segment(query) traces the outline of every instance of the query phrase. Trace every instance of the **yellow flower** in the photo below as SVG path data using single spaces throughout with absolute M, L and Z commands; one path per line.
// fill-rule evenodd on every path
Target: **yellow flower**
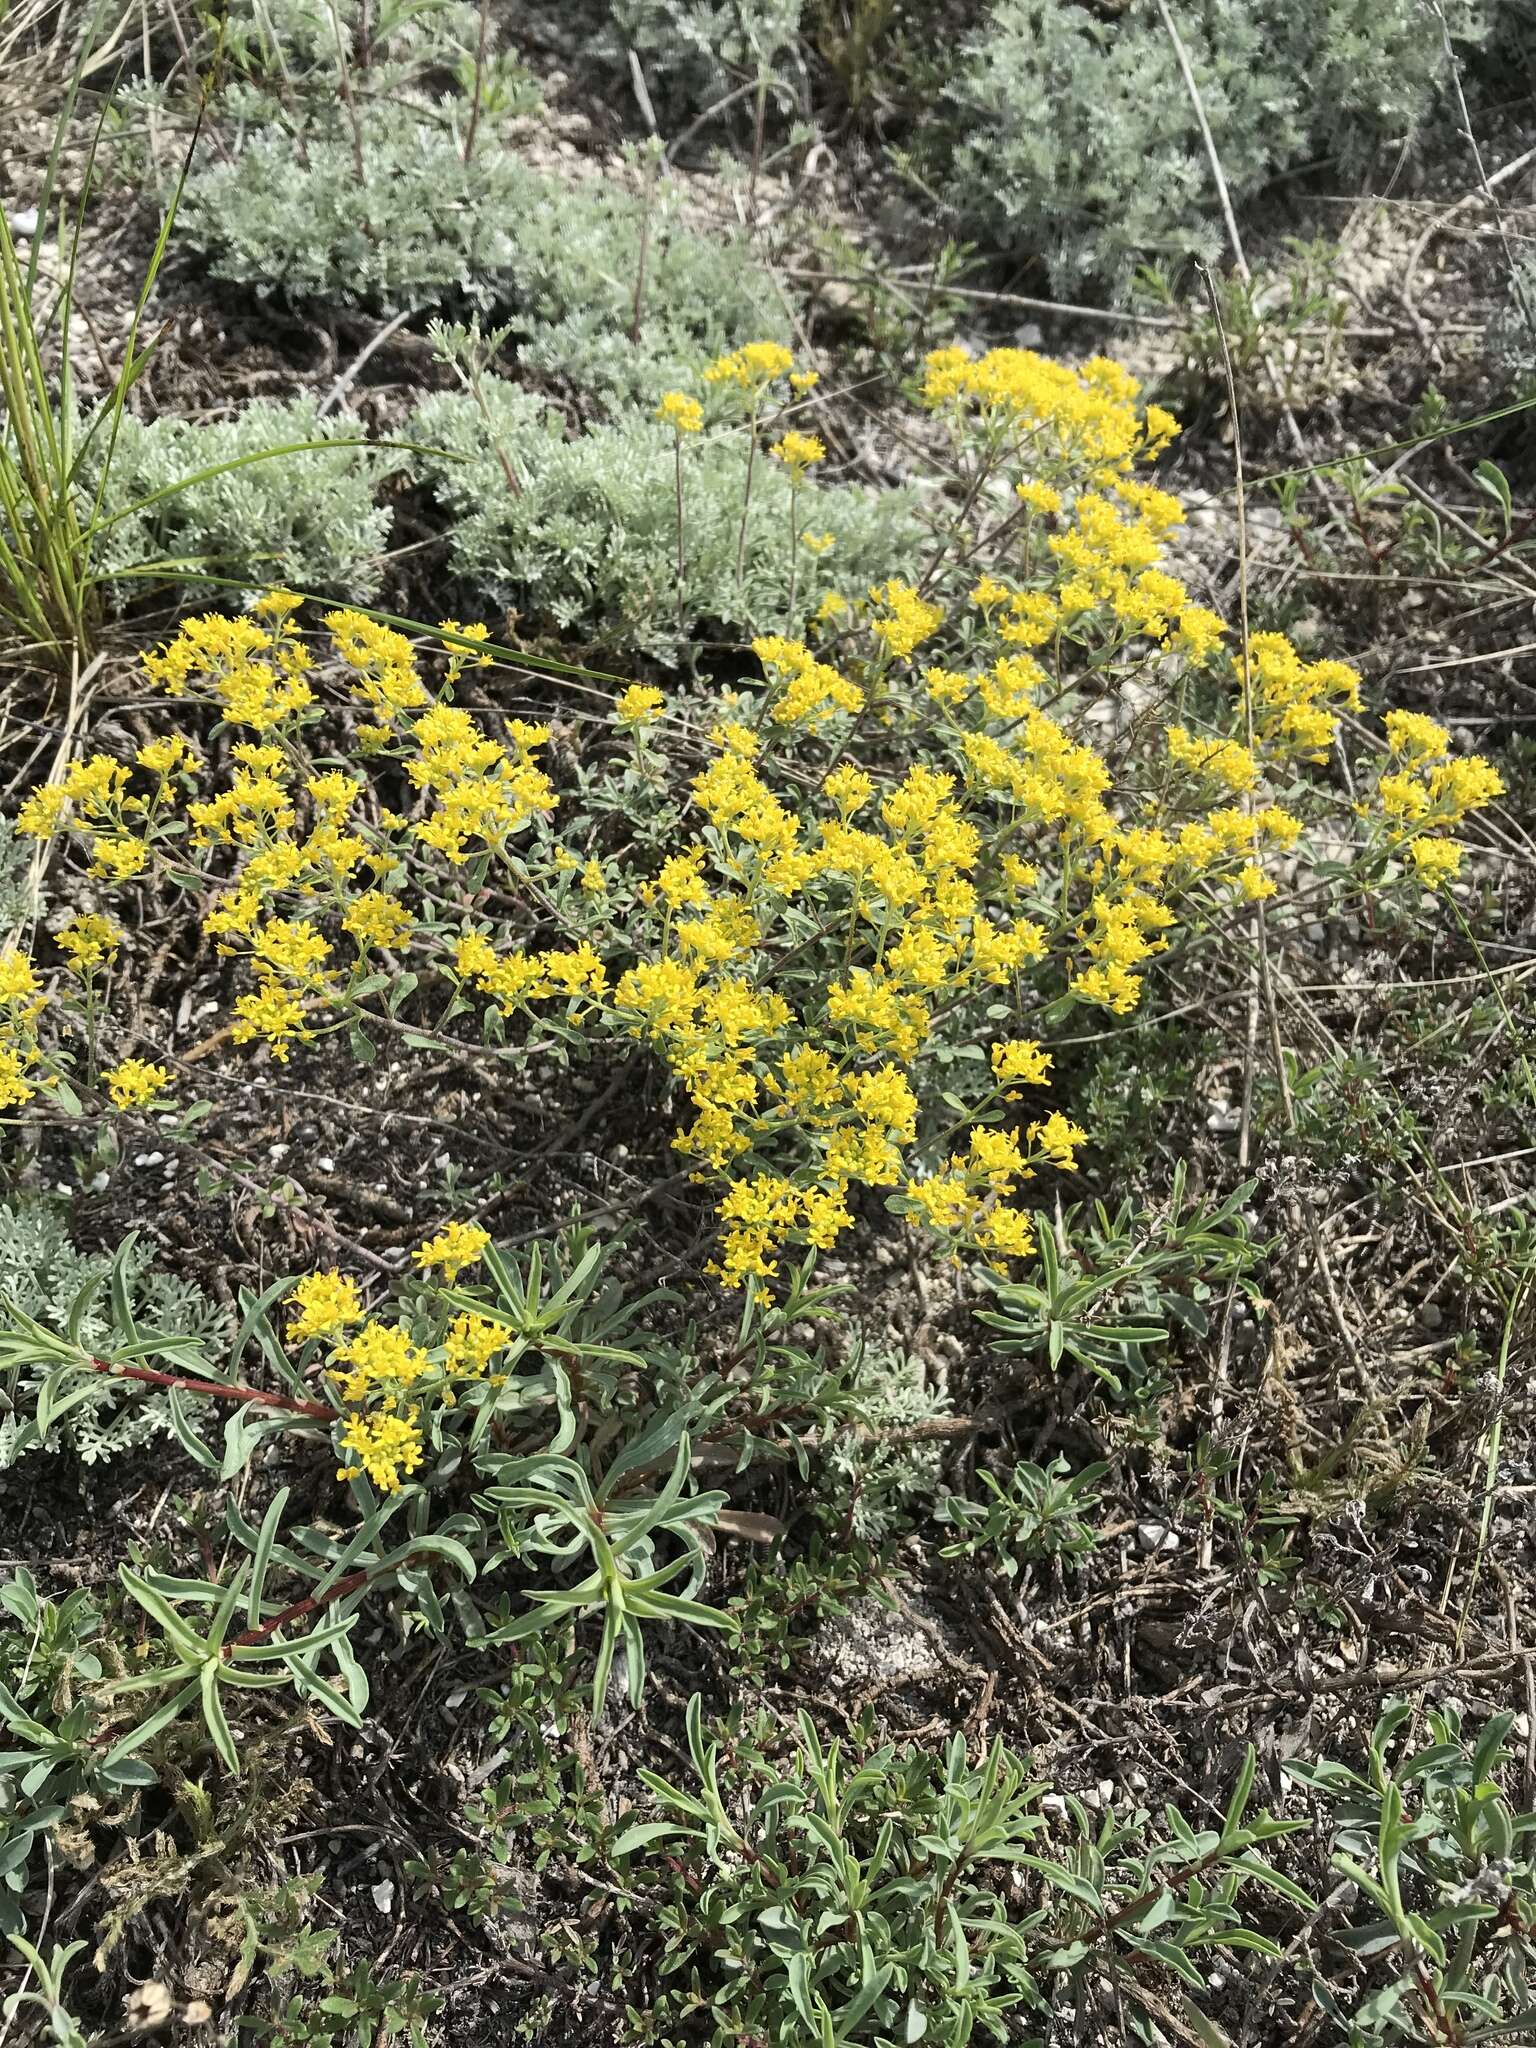
M 32 1099 L 36 1092 L 26 1078 L 27 1061 L 21 1051 L 14 1046 L 0 1045 L 0 1109 L 19 1106 Z
M 41 839 L 51 838 L 56 831 L 62 814 L 69 800 L 62 784 L 43 784 L 35 787 L 23 802 L 17 814 L 15 829 L 19 835 Z
M 31 958 L 10 946 L 0 953 L 0 1003 L 14 1003 L 36 994 L 39 987 Z
M 275 1059 L 286 1063 L 294 1042 L 307 1042 L 314 1034 L 301 1028 L 306 1007 L 300 997 L 273 980 L 265 980 L 256 991 L 239 996 L 235 1004 L 236 1018 L 231 1034 L 235 1043 L 249 1043 L 259 1038 L 266 1040 Z
M 1059 1167 L 1070 1170 L 1076 1166 L 1076 1149 L 1086 1142 L 1087 1133 L 1058 1112 L 1053 1112 L 1049 1118 L 1028 1127 L 1028 1137 L 1044 1156 Z
M 356 939 L 361 949 L 375 946 L 387 948 L 396 946 L 409 937 L 414 928 L 413 920 L 399 898 L 375 889 L 364 892 L 354 901 L 342 919 L 343 928 Z
M 147 741 L 138 749 L 135 759 L 138 766 L 164 780 L 184 769 L 189 769 L 195 764 L 196 757 L 190 743 L 179 734 Z
M 445 1365 L 451 1373 L 477 1376 L 484 1372 L 491 1358 L 510 1341 L 512 1333 L 507 1327 L 478 1314 L 466 1312 L 455 1317 L 445 1340 Z
M 827 452 L 824 442 L 817 436 L 791 430 L 786 432 L 769 449 L 770 455 L 782 463 L 798 482 L 808 468 L 824 460 Z
M 829 773 L 823 784 L 824 791 L 833 801 L 844 818 L 854 815 L 870 801 L 875 787 L 868 774 L 850 763 L 844 763 Z
M 703 410 L 698 400 L 681 391 L 671 390 L 664 393 L 656 409 L 656 418 L 680 434 L 692 434 L 700 431 L 703 424 Z
M 143 1107 L 157 1098 L 168 1088 L 172 1078 L 169 1070 L 160 1065 L 130 1057 L 104 1075 L 114 1106 L 121 1110 Z
M 478 1226 L 452 1221 L 437 1235 L 423 1243 L 414 1254 L 415 1263 L 422 1270 L 440 1267 L 449 1281 L 455 1280 L 467 1267 L 478 1263 L 491 1241 L 489 1233 Z
M 915 589 L 895 577 L 870 590 L 870 599 L 885 608 L 889 616 L 876 622 L 871 630 L 893 656 L 904 658 L 935 633 L 943 622 L 944 614 L 941 608 L 923 599 Z
M 335 1373 L 341 1397 L 348 1405 L 360 1405 L 379 1392 L 392 1399 L 413 1385 L 431 1369 L 429 1355 L 412 1341 L 406 1328 L 370 1319 L 333 1354 L 332 1370 L 343 1364 L 351 1370 Z
M 1045 483 L 1032 479 L 1025 479 L 1015 484 L 1015 494 L 1030 511 L 1050 515 L 1060 513 L 1063 501 L 1060 492 Z
M 1438 889 L 1458 874 L 1464 849 L 1456 843 L 1445 839 L 1417 838 L 1410 843 L 1409 851 L 1417 877 L 1429 889 Z
M 338 1478 L 353 1478 L 360 1468 L 381 1492 L 390 1493 L 399 1489 L 402 1475 L 413 1473 L 422 1462 L 423 1446 L 417 1422 L 419 1411 L 413 1407 L 405 1415 L 385 1414 L 350 1418 L 342 1431 L 342 1448 L 358 1460 L 358 1465 L 338 1467 Z
M 991 1063 L 994 1074 L 1000 1082 L 1020 1081 L 1028 1085 L 1045 1085 L 1052 1063 L 1052 1057 L 1034 1040 L 1009 1040 L 995 1043 L 991 1049 Z
M 616 715 L 621 724 L 635 728 L 643 728 L 659 720 L 665 711 L 666 702 L 665 695 L 659 688 L 632 683 L 615 700 Z
M 315 1272 L 300 1279 L 286 1298 L 298 1310 L 289 1322 L 289 1336 L 297 1341 L 334 1335 L 363 1320 L 363 1309 L 357 1282 L 333 1268 Z
M 85 974 L 114 959 L 120 947 L 121 933 L 109 918 L 94 913 L 77 913 L 56 935 L 56 945 L 68 956 L 75 973 Z
M 92 845 L 92 874 L 115 881 L 127 880 L 143 871 L 148 861 L 147 848 L 141 840 L 120 836 L 96 839 Z
M 718 358 L 704 370 L 704 380 L 709 384 L 732 383 L 748 391 L 762 388 L 789 370 L 793 359 L 790 350 L 774 342 L 753 342 Z
M 1274 895 L 1277 890 L 1277 883 L 1256 863 L 1248 862 L 1240 869 L 1237 879 L 1238 891 L 1246 901 L 1255 902 L 1262 901 Z

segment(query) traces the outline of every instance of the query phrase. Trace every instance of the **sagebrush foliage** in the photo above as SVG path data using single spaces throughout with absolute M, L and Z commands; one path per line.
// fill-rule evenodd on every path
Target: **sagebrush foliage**
M 690 222 L 677 186 L 636 169 L 631 184 L 599 179 L 572 186 L 531 168 L 494 136 L 484 136 L 465 161 L 466 103 L 455 103 L 451 123 L 408 102 L 381 105 L 361 118 L 361 144 L 333 134 L 305 139 L 276 124 L 256 128 L 229 161 L 209 164 L 189 180 L 179 221 L 180 238 L 207 257 L 212 273 L 267 294 L 392 310 L 421 307 L 487 312 L 505 320 L 527 368 L 586 391 L 653 402 L 663 388 L 753 334 L 786 329 L 787 317 L 768 274 L 736 236 L 711 234 Z
M 615 57 L 632 48 L 643 61 L 648 88 L 682 117 L 701 114 L 744 84 L 764 84 L 775 103 L 793 104 L 792 78 L 805 10 L 804 0 L 609 0 Z
M 429 397 L 412 417 L 412 438 L 454 459 L 423 455 L 422 470 L 448 515 L 449 563 L 465 585 L 598 645 L 671 657 L 694 635 L 805 623 L 830 577 L 868 584 L 887 562 L 914 554 L 925 532 L 915 498 L 900 492 L 871 493 L 854 486 L 795 490 L 782 466 L 758 461 L 748 501 L 744 446 L 734 430 L 693 435 L 683 447 L 683 572 L 678 575 L 675 433 L 638 407 L 573 432 L 561 411 L 503 378 L 487 377 L 477 399 L 456 393 Z
M 60 1205 L 37 1198 L 17 1198 L 0 1208 L 0 1298 L 8 1315 L 17 1311 L 50 1327 L 66 1326 L 74 1314 L 80 1343 L 87 1348 L 111 1350 L 129 1339 L 123 1313 L 140 1314 L 180 1334 L 214 1342 L 228 1332 L 228 1318 L 195 1285 L 163 1270 L 144 1246 L 133 1242 L 116 1257 L 81 1251 L 72 1240 Z M 124 1453 L 171 1429 L 166 1396 L 99 1377 L 81 1390 L 82 1397 L 60 1424 L 39 1434 L 32 1417 L 43 1372 L 23 1369 L 6 1377 L 6 1412 L 0 1416 L 0 1469 L 8 1468 L 29 1451 L 66 1445 L 88 1466 Z M 107 1283 L 115 1271 L 122 1291 L 115 1298 Z
M 1090 282 L 1123 290 L 1143 264 L 1215 259 L 1224 248 L 1216 187 L 1188 89 L 1156 0 L 1135 0 L 1110 14 L 1071 0 L 1001 0 L 968 44 L 952 85 L 957 205 L 996 245 L 1018 256 L 1042 259 L 1066 297 Z M 1173 9 L 1231 195 L 1241 203 L 1278 173 L 1316 155 L 1359 160 L 1382 140 L 1407 134 L 1427 115 L 1448 74 L 1440 20 L 1421 0 L 1302 0 L 1279 11 L 1251 0 L 1184 0 Z M 1444 10 L 1449 32 L 1460 45 L 1477 41 L 1488 27 L 1489 13 L 1465 0 Z
M 248 403 L 231 421 L 202 423 L 167 417 L 146 423 L 127 413 L 119 423 L 102 497 L 101 572 L 123 602 L 147 584 L 179 584 L 185 591 L 207 588 L 203 579 L 224 580 L 252 594 L 278 580 L 367 600 L 379 590 L 392 514 L 378 502 L 379 487 L 402 466 L 401 452 L 371 445 L 359 420 L 343 410 L 322 417 L 314 399 Z

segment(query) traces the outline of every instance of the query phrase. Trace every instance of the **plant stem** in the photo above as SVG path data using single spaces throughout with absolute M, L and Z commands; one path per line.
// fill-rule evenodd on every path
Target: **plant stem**
M 367 1568 L 362 1568 L 340 1579 L 324 1593 L 308 1596 L 294 1603 L 260 1625 L 247 1629 L 224 1646 L 224 1656 L 238 1647 L 249 1647 L 265 1641 L 281 1627 L 306 1617 L 367 1584 L 376 1573 Z
M 685 575 L 685 545 L 682 440 L 681 431 L 674 430 L 677 567 L 676 612 L 677 629 L 680 637 L 683 629 L 683 595 Z
M 481 0 L 477 44 L 474 65 L 474 79 L 471 111 L 464 142 L 463 161 L 467 166 L 472 159 L 482 107 L 483 81 L 489 30 L 489 0 Z
M 86 1356 L 80 1362 L 87 1368 L 109 1377 L 133 1379 L 146 1384 L 212 1398 L 253 1404 L 329 1421 L 340 1420 L 340 1411 L 328 1404 L 260 1390 L 242 1385 L 214 1382 Z
M 739 600 L 742 590 L 747 529 L 757 442 L 758 418 L 757 403 L 755 397 L 751 409 L 749 428 L 749 448 L 741 518 L 739 527 L 736 564 L 736 581 Z

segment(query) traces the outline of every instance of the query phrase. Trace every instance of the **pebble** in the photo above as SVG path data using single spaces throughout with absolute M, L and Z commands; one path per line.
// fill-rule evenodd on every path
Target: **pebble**
M 165 1155 L 159 1151 L 136 1154 L 133 1162 L 136 1167 L 146 1168 L 164 1164 Z
M 1165 1523 L 1154 1520 L 1138 1522 L 1135 1533 L 1137 1545 L 1145 1554 L 1172 1553 L 1180 1547 L 1180 1538 L 1177 1532 Z
M 39 214 L 37 208 L 25 208 L 7 213 L 7 224 L 12 234 L 18 237 L 29 239 L 35 235 L 39 224 Z
M 384 1879 L 371 1886 L 371 1897 L 375 1906 L 381 1914 L 389 1915 L 392 1911 L 395 1892 L 393 1880 Z
M 329 1155 L 320 1155 L 315 1162 L 319 1171 L 329 1174 L 335 1170 L 335 1159 Z

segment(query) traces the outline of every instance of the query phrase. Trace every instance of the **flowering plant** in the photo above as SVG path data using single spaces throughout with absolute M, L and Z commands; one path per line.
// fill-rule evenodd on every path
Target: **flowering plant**
M 196 617 L 145 663 L 148 679 L 193 715 L 125 760 L 102 751 L 30 794 L 18 820 L 24 835 L 69 835 L 108 890 L 162 882 L 201 894 L 206 938 L 239 965 L 229 1036 L 282 1062 L 338 1031 L 365 1049 L 380 1030 L 513 1063 L 535 1048 L 641 1047 L 668 1075 L 682 1110 L 673 1145 L 715 1197 L 720 1281 L 773 1280 L 785 1248 L 834 1246 L 867 1197 L 1002 1269 L 1033 1250 L 1028 1183 L 1074 1169 L 1087 1134 L 1050 1096 L 1050 1034 L 1077 1008 L 1123 1017 L 1143 1002 L 1154 964 L 1196 940 L 1241 943 L 1245 919 L 1288 884 L 1296 897 L 1449 879 L 1462 857 L 1456 829 L 1501 792 L 1498 774 L 1425 717 L 1394 711 L 1349 800 L 1323 774 L 1361 695 L 1353 669 L 1258 631 L 1242 647 L 1162 564 L 1180 502 L 1142 474 L 1179 430 L 1111 361 L 1070 369 L 1016 349 L 930 356 L 920 400 L 950 436 L 965 500 L 928 564 L 859 591 L 826 591 L 807 637 L 759 636 L 754 677 L 677 694 L 631 684 L 563 783 L 547 761 L 552 727 L 457 702 L 493 658 L 481 628 L 443 627 L 444 670 L 435 686 L 408 637 L 353 610 L 328 613 L 325 655 L 300 633 L 298 599 L 275 591 L 243 618 Z M 85 957 L 76 938 L 50 1038 L 36 963 L 11 953 L 0 968 L 7 1103 L 22 1104 L 68 1065 Z M 704 388 L 735 393 L 749 436 L 792 359 L 776 344 L 750 345 L 712 366 Z M 152 1101 L 175 1083 L 166 1062 L 126 1058 L 106 1080 L 118 1107 Z M 676 822 L 672 843 L 652 862 L 613 827 L 636 810 Z M 1306 833 L 1316 820 L 1351 853 L 1309 871 Z M 808 436 L 776 444 L 810 492 Z

